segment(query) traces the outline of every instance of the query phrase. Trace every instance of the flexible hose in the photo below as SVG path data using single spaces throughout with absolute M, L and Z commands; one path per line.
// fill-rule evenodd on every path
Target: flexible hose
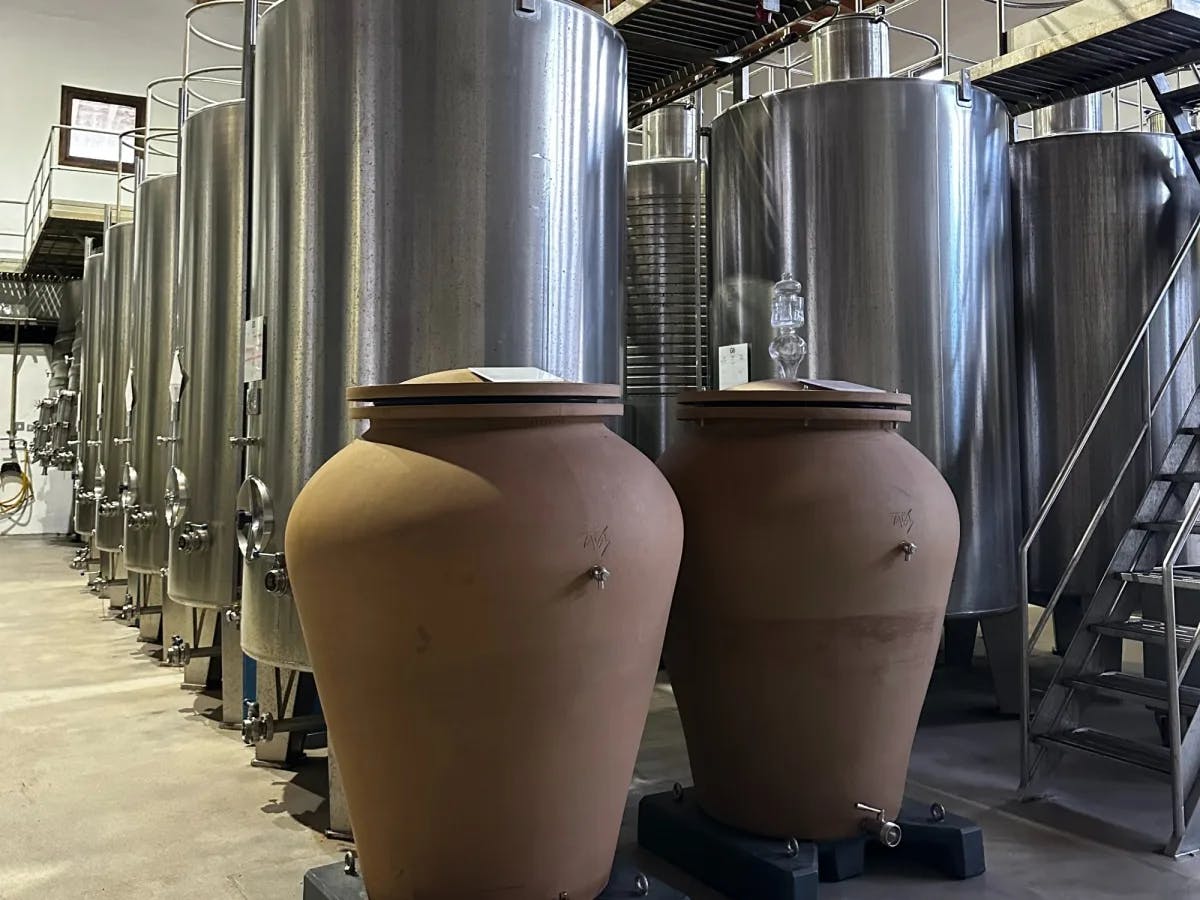
M 9 517 L 16 514 L 33 501 L 34 497 L 33 484 L 29 476 L 30 466 L 30 458 L 28 444 L 24 451 L 24 464 L 19 473 L 19 490 L 12 498 L 0 498 L 0 517 Z

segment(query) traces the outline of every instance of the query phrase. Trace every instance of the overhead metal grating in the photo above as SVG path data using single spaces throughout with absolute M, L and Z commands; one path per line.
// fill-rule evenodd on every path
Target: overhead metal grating
M 975 66 L 968 71 L 973 84 L 999 97 L 1016 114 L 1123 84 L 1200 60 L 1200 4 L 1191 0 L 1148 0 L 1110 5 L 1106 9 L 1115 11 Z
M 651 110 L 683 96 L 801 38 L 811 26 L 814 12 L 836 8 L 836 3 L 819 0 L 778 0 L 779 11 L 771 11 L 759 0 L 625 0 L 605 16 L 623 34 L 629 53 L 629 109 L 632 122 Z

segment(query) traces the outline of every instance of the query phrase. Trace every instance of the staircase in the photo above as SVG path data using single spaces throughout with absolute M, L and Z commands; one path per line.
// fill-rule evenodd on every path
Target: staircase
M 1032 632 L 1028 628 L 1028 604 L 1023 604 L 1027 642 L 1023 644 L 1021 784 L 1026 792 L 1068 757 L 1083 755 L 1105 759 L 1166 779 L 1171 787 L 1172 833 L 1163 851 L 1174 857 L 1200 852 L 1200 725 L 1191 726 L 1200 703 L 1200 688 L 1183 683 L 1200 644 L 1200 629 L 1177 623 L 1176 592 L 1200 591 L 1200 568 L 1179 562 L 1189 540 L 1200 533 L 1200 394 L 1197 390 L 1107 567 L 1106 574 L 1085 607 L 1082 621 L 1035 708 L 1030 692 L 1030 660 L 1037 643 L 1133 463 L 1147 453 L 1155 414 L 1171 387 L 1183 359 L 1194 350 L 1200 317 L 1193 321 L 1153 399 L 1147 383 L 1144 421 L 1130 448 L 1110 448 L 1123 456 L 1118 474 L 1088 524 Z M 1014 114 L 1145 78 L 1196 177 L 1200 180 L 1200 131 L 1193 130 L 1191 113 L 1200 108 L 1200 86 L 1171 89 L 1165 73 L 1200 61 L 1200 4 L 1192 0 L 1121 0 L 1117 3 L 1082 0 L 1052 14 L 1063 24 L 1058 32 L 970 69 L 964 79 L 999 96 Z M 1142 374 L 1132 361 L 1149 347 L 1149 333 L 1200 233 L 1198 218 L 1176 254 L 1167 277 L 1035 517 L 1019 551 L 1022 595 L 1030 598 L 1029 552 L 1124 379 Z M 1155 711 L 1163 739 L 1154 743 L 1087 725 L 1090 703 L 1102 695 Z M 1122 670 L 1122 642 L 1136 641 L 1165 657 L 1164 680 Z M 1161 592 L 1161 619 L 1150 616 L 1157 592 Z

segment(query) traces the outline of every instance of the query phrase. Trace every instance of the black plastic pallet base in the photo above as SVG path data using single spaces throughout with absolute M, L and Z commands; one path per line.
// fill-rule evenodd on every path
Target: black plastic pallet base
M 728 897 L 761 900 L 818 900 L 821 881 L 837 882 L 864 874 L 868 848 L 939 870 L 950 878 L 967 879 L 985 872 L 983 839 L 980 827 L 969 820 L 906 799 L 896 823 L 902 827 L 901 846 L 888 850 L 867 837 L 820 843 L 807 842 L 793 843 L 754 835 L 720 824 L 702 812 L 690 789 L 645 796 L 639 803 L 638 840 L 641 846 Z
M 363 882 L 359 874 L 349 874 L 344 863 L 337 863 L 308 870 L 304 878 L 302 900 L 368 900 Z M 647 876 L 641 889 L 637 884 L 637 879 L 641 872 L 633 863 L 618 856 L 614 864 L 609 886 L 595 900 L 631 900 L 636 897 L 645 900 L 689 900 L 688 896 Z

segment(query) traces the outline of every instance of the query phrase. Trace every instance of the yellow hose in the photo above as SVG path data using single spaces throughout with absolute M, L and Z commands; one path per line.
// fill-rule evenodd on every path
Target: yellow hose
M 16 495 L 8 499 L 0 498 L 0 517 L 6 517 L 13 516 L 34 500 L 33 484 L 28 474 L 30 470 L 30 458 L 27 444 L 24 451 L 24 465 L 20 472 L 20 487 Z

